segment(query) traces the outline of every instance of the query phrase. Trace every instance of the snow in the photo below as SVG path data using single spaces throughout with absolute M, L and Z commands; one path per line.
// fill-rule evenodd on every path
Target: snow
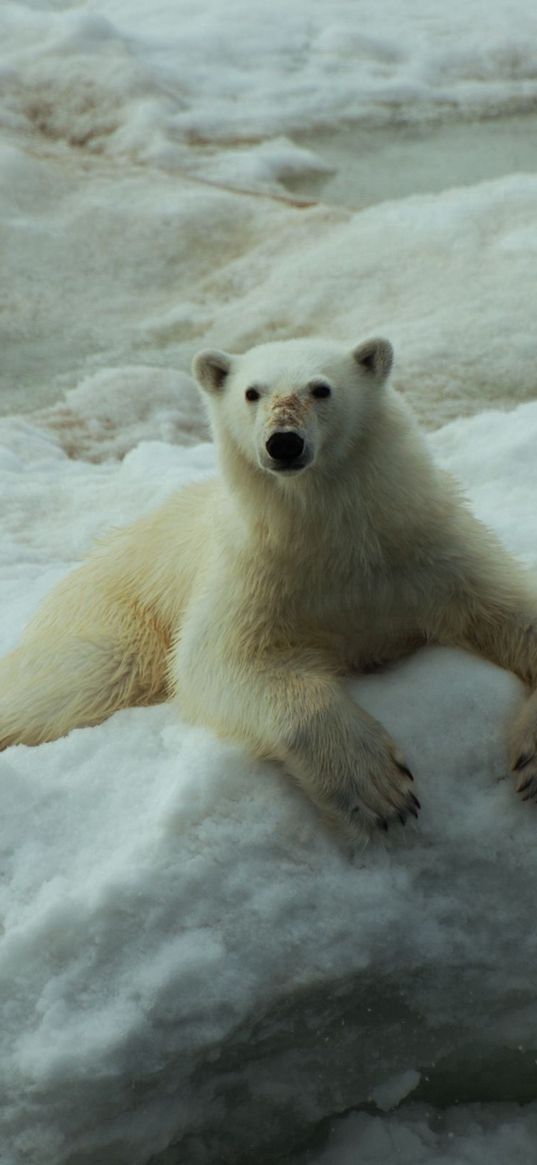
M 434 455 L 463 482 L 476 512 L 532 571 L 537 571 L 537 347 L 534 318 L 537 178 L 531 171 L 397 200 L 388 184 L 384 201 L 364 209 L 350 186 L 347 206 L 301 205 L 292 183 L 323 180 L 339 158 L 322 154 L 322 133 L 396 133 L 399 126 L 421 126 L 434 158 L 436 124 L 518 114 L 518 131 L 535 105 L 537 12 L 531 0 L 456 0 L 446 9 L 421 0 L 372 6 L 363 0 L 261 2 L 100 0 L 4 3 L 0 15 L 0 241 L 3 268 L 0 460 L 0 650 L 13 646 L 39 601 L 109 526 L 129 522 L 183 484 L 214 472 L 214 454 L 189 370 L 192 354 L 205 344 L 239 351 L 261 340 L 323 333 L 355 343 L 368 334 L 386 334 L 396 345 L 395 381 L 429 429 Z M 397 736 L 416 774 L 423 810 L 419 821 L 349 858 L 281 770 L 184 723 L 172 705 L 130 710 L 40 749 L 12 748 L 1 754 L 0 1165 L 235 1165 L 281 1159 L 312 1165 L 534 1162 L 537 1130 L 537 1010 L 534 988 L 535 810 L 515 798 L 506 766 L 506 732 L 522 691 L 514 677 L 463 653 L 431 648 L 385 672 L 348 683 L 351 693 Z
M 504 1104 L 498 1106 L 493 1115 L 480 1105 L 462 1106 L 443 1116 L 434 1116 L 422 1106 L 410 1105 L 405 1118 L 394 1114 L 387 1120 L 365 1115 L 352 1115 L 344 1119 L 338 1128 L 329 1149 L 314 1158 L 308 1157 L 306 1165 L 385 1165 L 389 1161 L 397 1161 L 397 1165 L 481 1165 L 505 1165 L 506 1161 L 516 1161 L 518 1165 L 534 1165 L 537 1136 L 537 1106 L 533 1104 L 525 1107 Z

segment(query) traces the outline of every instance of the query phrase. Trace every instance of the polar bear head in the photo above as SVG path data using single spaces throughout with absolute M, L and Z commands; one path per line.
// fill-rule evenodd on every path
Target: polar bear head
M 259 470 L 284 478 L 295 478 L 316 464 L 324 464 L 329 471 L 346 456 L 360 438 L 378 407 L 381 391 L 391 369 L 393 354 L 391 345 L 386 339 L 368 339 L 351 350 L 332 342 L 306 339 L 269 343 L 254 348 L 242 355 L 233 355 L 217 350 L 201 351 L 193 360 L 193 373 L 207 397 L 217 442 L 228 440 Z

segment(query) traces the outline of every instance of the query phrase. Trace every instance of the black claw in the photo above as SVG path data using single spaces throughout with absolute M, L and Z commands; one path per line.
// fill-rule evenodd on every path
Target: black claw
M 412 773 L 407 766 L 401 763 L 396 762 L 399 769 L 407 776 L 410 781 L 414 781 L 414 777 Z
M 404 826 L 406 822 L 406 817 L 401 813 L 398 814 L 398 815 L 400 823 Z
M 525 782 L 517 789 L 518 793 L 521 793 L 525 791 L 532 783 L 534 778 L 532 777 L 527 778 Z
M 386 832 L 388 831 L 388 823 L 386 819 L 384 818 L 378 818 L 377 820 L 377 824 L 379 828 Z
M 530 754 L 521 754 L 516 762 L 513 767 L 514 771 L 519 771 L 524 768 L 528 765 L 535 755 L 534 753 Z
M 410 793 L 407 798 L 405 809 L 407 811 L 410 813 L 417 819 L 418 815 L 418 811 L 422 808 L 419 800 L 414 794 Z

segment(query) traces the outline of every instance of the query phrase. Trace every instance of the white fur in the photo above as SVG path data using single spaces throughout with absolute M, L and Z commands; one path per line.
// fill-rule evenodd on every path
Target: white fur
M 351 352 L 331 342 L 299 340 L 262 345 L 239 357 L 210 351 L 198 355 L 193 367 L 208 400 L 220 465 L 219 479 L 182 490 L 152 515 L 113 535 L 47 598 L 16 649 L 0 664 L 0 736 L 3 746 L 16 742 L 34 744 L 61 736 L 75 726 L 96 724 L 118 708 L 177 696 L 182 715 L 248 745 L 257 755 L 279 758 L 325 815 L 350 832 L 418 811 L 405 760 L 382 726 L 350 701 L 338 680 L 341 675 L 392 659 L 429 640 L 465 646 L 517 673 L 534 690 L 537 682 L 537 596 L 522 570 L 466 508 L 452 483 L 435 465 L 403 401 L 387 385 L 392 349 L 386 341 L 371 340 Z M 523 794 L 537 796 L 537 699 L 534 695 L 525 706 L 514 729 L 512 762 Z M 297 469 L 285 469 L 266 450 L 273 434 L 293 433 L 304 442 Z M 247 401 L 245 392 L 254 388 L 259 399 Z

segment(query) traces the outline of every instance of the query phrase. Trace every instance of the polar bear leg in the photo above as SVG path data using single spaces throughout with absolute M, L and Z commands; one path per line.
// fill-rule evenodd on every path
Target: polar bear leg
M 49 635 L 32 635 L 0 662 L 0 749 L 16 743 L 34 745 L 63 736 L 73 728 L 98 724 L 122 707 L 156 702 L 166 698 L 166 646 L 155 636 L 143 641 L 138 627 L 135 637 L 122 641 L 106 634 L 71 635 L 57 631 L 53 641 Z
M 206 654 L 194 651 L 188 661 L 178 651 L 178 690 L 182 712 L 198 723 L 208 724 L 221 735 L 231 737 L 249 745 L 259 755 L 279 759 L 325 816 L 337 824 L 350 837 L 361 834 L 364 826 L 386 828 L 391 819 L 405 820 L 409 813 L 416 817 L 419 804 L 411 789 L 412 776 L 398 748 L 381 724 L 352 702 L 334 676 L 312 668 L 310 660 L 286 658 L 285 665 L 275 659 L 228 658 L 208 658 Z
M 409 784 L 413 778 L 401 752 L 382 725 L 349 699 L 336 683 L 330 702 L 323 708 L 310 714 L 299 725 L 292 728 L 289 743 L 280 755 L 286 766 L 323 813 L 350 836 L 360 832 L 363 826 L 387 829 L 389 822 L 398 818 L 403 824 L 409 814 L 417 818 L 420 805 Z
M 480 570 L 474 566 L 468 585 L 456 594 L 442 612 L 438 637 L 443 642 L 468 648 L 519 677 L 533 692 L 514 721 L 510 737 L 510 762 L 517 790 L 525 800 L 537 799 L 537 596 L 530 589 L 522 572 L 518 573 L 516 564 L 499 549 L 494 558 L 484 559 Z

